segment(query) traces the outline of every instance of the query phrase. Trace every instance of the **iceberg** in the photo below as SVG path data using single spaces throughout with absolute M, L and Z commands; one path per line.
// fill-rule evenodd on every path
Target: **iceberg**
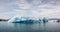
M 47 19 L 43 17 L 44 18 L 38 18 L 32 17 L 20 16 L 15 16 L 8 21 L 8 22 L 15 23 L 33 23 L 42 22 L 46 23 L 44 22 L 48 22 L 48 20 Z

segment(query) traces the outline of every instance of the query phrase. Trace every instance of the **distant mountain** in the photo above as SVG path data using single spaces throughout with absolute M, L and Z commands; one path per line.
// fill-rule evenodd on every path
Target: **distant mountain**
M 47 19 L 50 20 L 60 20 L 60 18 L 49 18 L 51 19 Z
M 0 19 L 0 21 L 8 21 L 10 19 Z

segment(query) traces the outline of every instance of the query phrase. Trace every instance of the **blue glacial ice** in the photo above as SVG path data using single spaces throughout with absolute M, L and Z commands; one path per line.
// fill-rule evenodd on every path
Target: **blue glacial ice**
M 47 20 L 45 18 L 41 18 L 29 17 L 25 17 L 19 16 L 15 16 L 8 21 L 8 22 L 15 23 L 28 23 L 39 22 L 45 22 Z

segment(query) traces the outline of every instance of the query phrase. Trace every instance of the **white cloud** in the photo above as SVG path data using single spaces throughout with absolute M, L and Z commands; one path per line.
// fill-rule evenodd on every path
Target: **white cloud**
M 8 17 L 13 17 L 14 15 L 17 15 L 18 14 L 18 15 L 23 15 L 23 16 L 32 16 L 32 17 L 34 16 L 34 17 L 49 17 L 52 16 L 53 18 L 54 16 L 57 17 L 57 16 L 55 16 L 55 13 L 56 15 L 58 14 L 59 15 L 60 12 L 60 5 L 58 5 L 60 1 L 57 0 L 56 2 L 55 0 L 45 0 L 45 1 L 44 0 L 33 0 L 30 3 L 27 2 L 27 0 L 11 0 L 10 2 L 8 1 L 8 2 L 5 2 L 3 1 L 3 2 L 0 2 L 1 5 L 0 5 L 0 11 L 2 11 L 0 12 L 0 15 L 2 15 L 2 16 L 6 16 L 6 17 L 8 16 Z M 15 9 L 16 7 L 12 7 L 12 5 L 17 5 L 18 7 L 17 9 Z M 7 10 L 9 9 L 9 11 L 7 12 Z M 10 5 L 12 8 L 10 8 Z M 1 12 L 3 12 L 2 14 Z M 12 10 L 10 11 L 10 10 Z M 7 0 L 6 0 L 7 1 Z M 1 3 L 2 3 L 2 4 Z M 7 8 L 8 7 L 8 8 Z M 13 15 L 13 16 L 12 15 Z M 5 18 L 5 17 L 4 18 Z
M 17 5 L 18 5 L 20 9 L 30 9 L 31 8 L 31 4 L 30 4 L 25 0 L 19 0 L 21 1 L 17 1 Z

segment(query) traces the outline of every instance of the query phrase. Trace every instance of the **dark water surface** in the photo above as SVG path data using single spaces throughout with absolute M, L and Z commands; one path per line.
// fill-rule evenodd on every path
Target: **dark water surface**
M 48 22 L 35 23 L 10 23 L 4 22 L 0 22 L 0 32 L 60 32 L 60 23 L 59 22 L 50 21 Z

